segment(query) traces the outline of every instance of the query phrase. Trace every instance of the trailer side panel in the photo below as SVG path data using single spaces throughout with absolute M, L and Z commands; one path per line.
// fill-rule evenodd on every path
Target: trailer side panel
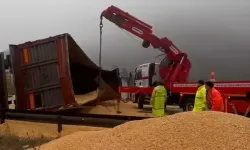
M 58 36 L 33 42 L 29 42 L 19 45 L 10 45 L 10 50 L 12 58 L 13 69 L 15 76 L 16 96 L 17 100 L 16 109 L 22 110 L 23 109 L 44 109 L 57 107 L 69 104 L 74 103 L 74 96 L 71 85 L 70 81 L 71 81 L 69 72 L 67 48 L 67 34 Z

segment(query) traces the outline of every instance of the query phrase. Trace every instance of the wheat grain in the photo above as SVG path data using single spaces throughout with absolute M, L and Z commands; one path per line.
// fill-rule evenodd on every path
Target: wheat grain
M 106 129 L 101 131 L 79 132 L 58 139 L 42 146 L 41 149 L 46 150 L 54 150 L 59 149 L 68 150 L 66 149 L 75 150 L 152 150 L 158 150 L 167 149 L 171 150 L 178 149 L 200 149 L 198 150 L 209 149 L 217 150 L 216 149 L 234 150 L 239 149 L 239 150 L 250 149 L 250 143 L 248 142 L 250 138 L 250 119 L 235 115 L 216 112 L 205 112 L 199 113 L 185 112 L 170 116 L 129 122 L 111 129 Z

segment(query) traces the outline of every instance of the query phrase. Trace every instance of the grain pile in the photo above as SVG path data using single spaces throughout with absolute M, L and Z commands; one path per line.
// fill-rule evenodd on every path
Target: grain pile
M 167 149 L 171 150 L 178 149 L 189 149 L 187 150 L 195 149 L 200 150 L 205 149 L 214 150 L 218 149 L 233 150 L 239 150 L 250 149 L 250 145 L 249 141 L 250 137 L 250 119 L 235 115 L 216 112 L 208 112 L 198 113 L 186 112 L 166 117 L 139 121 L 129 122 L 111 129 L 101 130 L 103 131 L 78 132 L 58 139 L 42 146 L 41 149 L 46 150 L 54 150 L 58 149 L 69 150 L 67 149 L 74 150 L 78 149 L 85 150 L 134 150 L 150 150 L 157 149 L 155 150 Z
M 97 91 L 93 91 L 86 94 L 82 95 L 75 95 L 75 99 L 77 103 L 82 105 L 94 100 L 97 98 Z

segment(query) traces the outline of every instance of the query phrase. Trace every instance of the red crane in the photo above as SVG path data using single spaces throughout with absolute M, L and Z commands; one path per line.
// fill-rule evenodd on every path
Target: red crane
M 185 111 L 188 110 L 189 105 L 193 105 L 196 91 L 197 89 L 197 82 L 187 82 L 189 72 L 191 68 L 191 64 L 188 58 L 186 53 L 181 52 L 167 37 L 160 38 L 153 34 L 152 30 L 152 26 L 144 22 L 114 6 L 111 6 L 102 12 L 100 26 L 102 30 L 102 21 L 103 17 L 112 22 L 122 29 L 123 29 L 135 35 L 143 40 L 142 46 L 147 49 L 151 44 L 152 47 L 161 51 L 165 53 L 166 58 L 161 61 L 160 66 L 160 74 L 165 84 L 166 88 L 170 89 L 171 94 L 168 98 L 168 103 L 171 104 L 178 103 Z M 230 81 L 228 82 L 216 82 L 215 87 L 222 93 L 225 98 L 226 112 L 237 112 L 236 111 L 242 114 L 248 115 L 250 108 L 250 81 Z M 142 95 L 151 94 L 153 89 L 152 87 L 120 87 L 119 90 L 120 95 L 123 92 L 128 93 L 138 93 Z M 144 101 L 142 97 L 142 106 Z M 120 99 L 119 95 L 118 102 Z
M 142 46 L 147 49 L 151 44 L 153 48 L 158 49 L 166 54 L 166 58 L 161 61 L 160 68 L 160 73 L 161 77 L 164 81 L 166 87 L 169 88 L 171 87 L 171 83 L 176 82 L 186 82 L 188 78 L 189 72 L 191 68 L 191 64 L 188 58 L 186 53 L 181 52 L 168 38 L 164 37 L 165 38 L 160 38 L 153 34 L 152 27 L 152 26 L 140 20 L 126 12 L 114 6 L 111 6 L 102 12 L 101 17 L 100 27 L 102 28 L 103 25 L 102 22 L 103 17 L 117 25 L 119 27 L 135 35 L 143 40 Z

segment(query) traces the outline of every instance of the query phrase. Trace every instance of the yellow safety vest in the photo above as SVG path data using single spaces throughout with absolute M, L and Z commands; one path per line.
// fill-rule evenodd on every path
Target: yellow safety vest
M 165 115 L 165 103 L 167 99 L 167 92 L 164 86 L 159 86 L 155 87 L 152 93 L 151 98 L 150 104 L 152 105 L 152 113 L 154 117 L 160 117 Z
M 199 87 L 196 93 L 195 97 L 195 101 L 194 105 L 193 112 L 199 112 L 207 110 L 206 101 L 206 90 L 204 85 L 200 87 Z

